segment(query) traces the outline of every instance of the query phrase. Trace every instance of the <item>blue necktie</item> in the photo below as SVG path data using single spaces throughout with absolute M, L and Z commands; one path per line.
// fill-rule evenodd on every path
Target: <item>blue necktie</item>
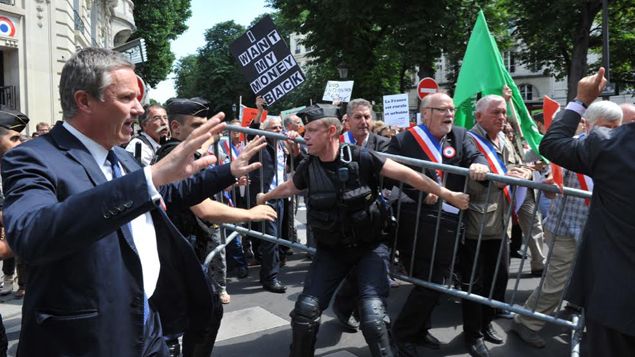
M 109 150 L 106 159 L 110 164 L 112 171 L 113 180 L 123 176 L 120 168 L 118 159 L 112 150 Z M 150 309 L 148 299 L 144 291 L 143 301 L 144 309 L 144 324 L 147 323 L 148 317 L 149 319 Z M 121 226 L 122 231 L 127 231 L 130 237 L 132 237 L 130 223 L 126 223 L 125 225 Z M 133 248 L 134 246 L 134 240 L 133 242 Z

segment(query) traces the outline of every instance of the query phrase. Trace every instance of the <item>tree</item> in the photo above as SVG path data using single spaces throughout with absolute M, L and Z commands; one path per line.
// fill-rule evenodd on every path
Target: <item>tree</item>
M 191 15 L 190 0 L 136 0 L 133 12 L 137 30 L 130 39 L 141 38 L 145 39 L 148 58 L 145 63 L 138 65 L 137 72 L 149 85 L 154 87 L 170 73 L 175 57 L 170 48 L 170 41 L 175 39 L 187 29 L 186 21 Z
M 513 1 L 507 0 L 508 7 L 512 15 L 517 19 L 515 23 L 515 33 L 525 46 L 521 50 L 521 58 L 524 63 L 545 68 L 544 73 L 561 79 L 567 76 L 567 100 L 573 99 L 576 94 L 578 81 L 589 71 L 588 56 L 589 50 L 601 46 L 601 19 L 602 0 L 564 0 L 552 2 L 547 2 L 538 0 L 524 1 L 520 4 Z M 624 11 L 611 11 L 610 25 L 627 32 L 618 35 L 612 42 L 618 44 L 623 41 L 631 45 L 630 49 L 611 47 L 611 51 L 617 51 L 620 55 L 617 61 L 620 65 L 633 62 L 632 45 L 633 7 L 635 3 L 631 0 L 610 0 L 611 6 L 614 10 L 618 7 Z M 623 51 L 630 53 L 630 58 L 622 55 Z M 618 73 L 622 74 L 623 68 Z
M 194 55 L 189 55 L 178 60 L 174 68 L 176 93 L 177 97 L 184 98 L 188 98 L 195 97 L 200 95 L 197 89 L 197 80 L 200 74 L 198 66 L 198 56 L 193 54 Z
M 244 103 L 255 103 L 255 98 L 237 63 L 231 54 L 229 48 L 230 43 L 243 34 L 246 29 L 233 21 L 227 21 L 215 25 L 205 33 L 206 44 L 199 49 L 197 54 L 198 72 L 195 88 L 199 95 L 209 100 L 215 111 L 224 111 L 229 118 L 232 108 L 232 104 L 238 102 L 238 97 L 242 95 Z

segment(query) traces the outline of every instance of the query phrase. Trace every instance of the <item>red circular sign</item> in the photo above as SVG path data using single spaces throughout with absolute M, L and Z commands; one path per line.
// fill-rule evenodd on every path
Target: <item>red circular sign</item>
M 417 91 L 418 97 L 422 100 L 426 95 L 434 93 L 437 93 L 439 87 L 437 83 L 433 78 L 427 77 L 422 79 L 421 80 L 417 87 Z

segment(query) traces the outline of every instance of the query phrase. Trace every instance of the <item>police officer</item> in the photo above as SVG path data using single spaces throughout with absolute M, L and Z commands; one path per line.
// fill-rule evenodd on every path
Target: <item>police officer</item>
M 29 121 L 28 116 L 16 111 L 0 111 L 0 158 L 4 156 L 8 151 L 21 143 L 20 138 L 20 132 L 24 130 Z M 0 233 L 0 260 L 7 259 L 3 264 L 3 268 L 9 265 L 8 261 L 13 260 L 15 266 L 15 259 L 11 250 L 4 236 L 4 232 Z M 8 341 L 4 325 L 2 321 L 2 317 L 0 314 L 0 356 L 7 356 Z M 2 182 L 0 177 L 0 226 L 4 229 L 2 217 L 2 211 L 4 204 L 4 196 L 2 190 Z M 13 279 L 8 283 L 11 284 L 9 291 L 11 291 L 13 284 Z M 18 278 L 23 280 L 23 277 Z
M 233 208 L 212 200 L 208 199 L 185 210 L 167 206 L 167 213 L 171 220 L 184 236 L 190 239 L 201 262 L 220 242 L 220 230 L 207 222 L 217 221 L 219 217 L 226 222 L 276 220 L 275 212 L 269 207 L 265 205 L 255 207 L 249 210 Z M 211 115 L 208 102 L 201 98 L 176 98 L 168 101 L 167 105 L 171 134 L 171 139 L 161 146 L 157 152 L 153 162 L 161 160 L 195 129 L 206 122 Z M 214 317 L 205 332 L 204 336 L 193 336 L 186 332 L 183 337 L 183 356 L 209 356 L 212 351 L 223 313 L 222 305 L 216 297 L 221 296 L 225 291 L 225 273 L 220 266 L 225 263 L 213 260 L 214 269 L 207 269 L 208 277 L 211 281 L 210 288 L 214 294 Z M 166 337 L 171 356 L 179 356 L 180 349 L 178 337 L 184 330 L 183 326 L 163 322 L 163 332 Z M 239 156 L 233 160 L 247 160 L 264 146 L 264 140 L 258 139 L 245 147 Z M 214 259 L 220 259 L 225 257 L 218 254 Z M 197 152 L 194 157 L 198 158 L 201 154 Z M 207 153 L 206 149 L 200 152 Z
M 406 182 L 418 189 L 433 193 L 462 209 L 468 208 L 469 195 L 450 191 L 437 185 L 433 180 L 389 159 L 384 159 L 374 152 L 338 142 L 342 126 L 336 115 L 336 108 L 329 105 L 323 106 L 313 105 L 298 113 L 305 123 L 305 139 L 309 156 L 299 164 L 292 180 L 286 181 L 273 190 L 257 196 L 258 203 L 290 196 L 308 188 L 307 219 L 314 233 L 317 243 L 316 253 L 305 279 L 303 292 L 299 297 L 291 314 L 293 334 L 291 348 L 291 356 L 313 356 L 321 313 L 326 309 L 337 286 L 353 268 L 357 267 L 357 278 L 360 294 L 359 309 L 361 329 L 373 356 L 394 356 L 385 322 L 385 301 L 389 291 L 386 264 L 389 254 L 382 231 L 386 220 L 385 206 L 377 199 L 380 175 Z

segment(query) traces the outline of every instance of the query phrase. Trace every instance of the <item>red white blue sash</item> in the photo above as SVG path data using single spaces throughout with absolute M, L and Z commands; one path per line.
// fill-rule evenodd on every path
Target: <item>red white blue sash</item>
M 477 134 L 472 131 L 467 131 L 467 134 L 473 138 L 478 150 L 483 154 L 488 162 L 490 170 L 494 173 L 500 175 L 505 175 L 507 172 L 506 166 L 503 161 L 499 157 L 490 141 Z M 512 203 L 511 196 L 508 185 L 503 188 L 504 195 L 508 202 Z
M 351 131 L 348 131 L 340 135 L 340 143 L 345 143 L 353 145 L 356 145 L 356 140 L 355 140 Z
M 441 152 L 442 148 L 441 142 L 435 137 L 431 134 L 425 124 L 420 124 L 420 125 L 411 127 L 408 130 L 413 136 L 430 161 L 435 163 L 442 164 L 442 156 Z M 438 181 L 440 182 L 443 176 L 442 170 L 436 170 L 438 177 Z
M 224 141 L 222 147 L 227 157 L 231 157 L 233 159 L 237 157 L 240 153 L 240 152 L 233 143 L 231 143 L 228 141 Z

